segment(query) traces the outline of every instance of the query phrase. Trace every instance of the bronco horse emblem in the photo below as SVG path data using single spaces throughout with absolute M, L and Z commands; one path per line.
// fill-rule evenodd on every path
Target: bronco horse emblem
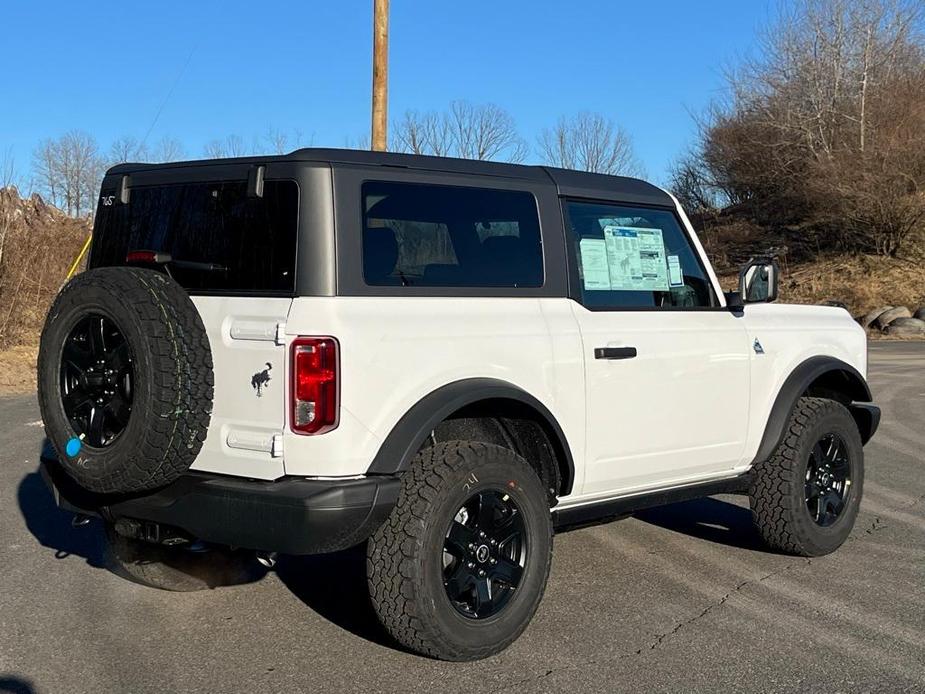
M 267 368 L 253 375 L 251 381 L 252 388 L 256 391 L 256 397 L 262 397 L 262 390 L 268 384 L 271 379 L 269 372 L 272 368 L 272 364 L 267 361 L 266 366 Z

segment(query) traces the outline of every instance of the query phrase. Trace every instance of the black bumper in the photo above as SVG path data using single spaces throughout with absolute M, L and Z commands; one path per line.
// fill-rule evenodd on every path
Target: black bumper
M 41 473 L 54 495 L 57 505 L 67 511 L 99 516 L 111 522 L 127 519 L 156 524 L 211 543 L 290 554 L 313 554 L 335 551 L 353 546 L 367 539 L 385 519 L 397 501 L 400 480 L 392 476 L 376 476 L 347 480 L 319 480 L 291 477 L 269 482 L 202 473 L 189 472 L 167 487 L 143 495 L 121 496 L 92 494 L 77 485 L 66 475 L 51 450 L 42 454 Z

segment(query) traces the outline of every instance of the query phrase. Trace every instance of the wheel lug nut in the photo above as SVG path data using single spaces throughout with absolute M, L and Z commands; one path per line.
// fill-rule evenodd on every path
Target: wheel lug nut
M 490 544 L 493 546 L 497 544 L 497 540 L 493 538 L 490 540 Z
M 485 537 L 485 535 L 484 531 L 480 531 L 479 534 L 480 537 L 483 538 Z
M 493 565 L 497 564 L 497 559 L 495 558 L 491 558 L 490 561 L 491 564 Z
M 467 567 L 470 569 L 474 568 L 474 563 L 472 562 L 468 562 Z
M 481 569 L 480 568 L 479 572 L 478 572 L 480 577 L 484 577 L 485 575 L 485 571 Z

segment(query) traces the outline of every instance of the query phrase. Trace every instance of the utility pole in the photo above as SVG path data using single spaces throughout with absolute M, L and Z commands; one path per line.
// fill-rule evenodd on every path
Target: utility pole
M 371 143 L 373 151 L 387 151 L 387 83 L 388 61 L 388 20 L 389 0 L 374 0 L 373 55 L 372 121 Z

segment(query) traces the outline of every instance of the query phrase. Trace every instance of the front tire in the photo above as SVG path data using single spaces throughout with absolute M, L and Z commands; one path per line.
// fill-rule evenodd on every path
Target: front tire
M 856 423 L 845 406 L 833 400 L 805 397 L 799 399 L 792 413 L 782 441 L 769 459 L 756 465 L 749 494 L 754 523 L 763 538 L 772 548 L 788 553 L 807 557 L 824 555 L 833 552 L 848 538 L 857 516 L 863 489 L 864 467 L 862 442 Z
M 550 511 L 544 487 L 528 462 L 508 449 L 485 443 L 450 441 L 420 451 L 404 476 L 398 501 L 387 520 L 369 540 L 367 554 L 368 582 L 373 605 L 384 627 L 402 646 L 426 656 L 453 661 L 479 660 L 502 651 L 520 635 L 534 615 L 545 589 L 551 561 L 552 531 Z

